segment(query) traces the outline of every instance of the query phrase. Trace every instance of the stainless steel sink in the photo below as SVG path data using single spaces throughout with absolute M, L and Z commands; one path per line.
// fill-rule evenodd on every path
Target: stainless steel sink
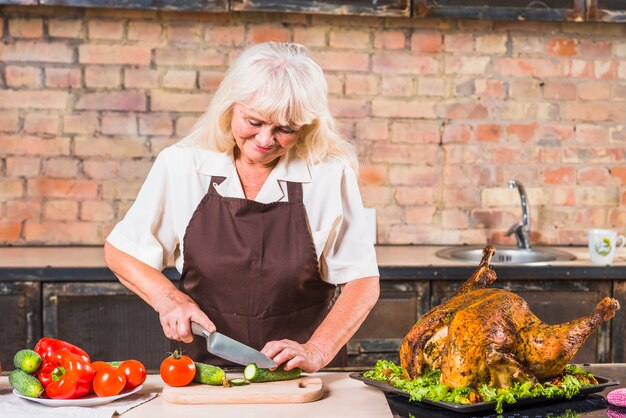
M 557 261 L 571 261 L 577 259 L 574 255 L 566 252 L 546 247 L 532 247 L 528 249 L 513 247 L 496 247 L 496 252 L 490 264 L 499 265 L 539 265 Z M 475 263 L 481 262 L 483 246 L 460 246 L 458 247 L 451 247 L 442 249 L 436 252 L 436 256 L 447 260 L 464 261 Z

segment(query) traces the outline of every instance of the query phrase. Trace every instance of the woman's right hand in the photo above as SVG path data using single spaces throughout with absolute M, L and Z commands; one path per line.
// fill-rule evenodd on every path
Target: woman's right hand
M 189 296 L 177 289 L 173 289 L 161 297 L 155 304 L 155 308 L 158 313 L 163 330 L 167 338 L 187 343 L 191 343 L 194 337 L 191 331 L 191 321 L 196 322 L 210 332 L 214 332 L 216 328 L 209 318 Z

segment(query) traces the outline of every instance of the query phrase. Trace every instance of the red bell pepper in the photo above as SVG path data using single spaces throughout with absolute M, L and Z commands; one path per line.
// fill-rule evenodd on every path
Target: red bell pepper
M 46 361 L 49 356 L 60 349 L 65 348 L 70 352 L 81 357 L 85 361 L 89 363 L 91 362 L 89 355 L 85 351 L 78 347 L 70 343 L 60 340 L 52 338 L 41 338 L 34 348 L 34 351 L 38 353 L 42 358 L 44 362 Z
M 91 364 L 80 356 L 71 352 L 66 348 L 62 348 L 52 353 L 47 355 L 47 359 L 42 365 L 38 377 L 45 389 L 46 395 L 53 399 L 72 399 L 81 397 L 85 395 L 91 390 L 95 372 Z

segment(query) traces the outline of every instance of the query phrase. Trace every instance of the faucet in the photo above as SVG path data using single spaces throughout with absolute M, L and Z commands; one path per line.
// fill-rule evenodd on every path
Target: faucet
M 527 197 L 524 186 L 518 181 L 513 179 L 508 182 L 509 188 L 517 188 L 520 196 L 522 208 L 522 219 L 510 227 L 506 234 L 508 236 L 515 234 L 518 248 L 526 249 L 530 249 L 531 246 L 530 241 L 530 234 L 531 230 L 530 225 L 530 216 Z

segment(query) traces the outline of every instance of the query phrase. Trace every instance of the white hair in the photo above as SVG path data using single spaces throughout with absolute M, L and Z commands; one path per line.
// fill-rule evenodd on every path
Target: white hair
M 341 158 L 357 171 L 358 165 L 355 148 L 338 133 L 334 119 L 330 113 L 327 96 L 328 88 L 323 72 L 319 65 L 309 57 L 304 46 L 293 43 L 268 42 L 255 45 L 245 50 L 226 73 L 213 97 L 207 110 L 194 126 L 191 132 L 183 141 L 192 143 L 221 152 L 231 151 L 236 145 L 231 130 L 232 111 L 235 103 L 242 103 L 268 118 L 275 123 L 286 126 L 300 126 L 298 140 L 294 148 L 297 156 L 309 159 L 312 162 L 321 161 L 330 156 Z

